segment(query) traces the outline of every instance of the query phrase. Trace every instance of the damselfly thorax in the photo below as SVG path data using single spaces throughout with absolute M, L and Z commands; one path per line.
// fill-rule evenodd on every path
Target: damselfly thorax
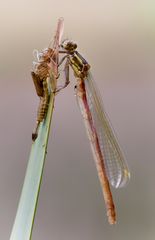
M 90 65 L 88 63 L 76 49 L 77 48 L 77 44 L 75 42 L 67 40 L 66 40 L 61 44 L 62 50 L 58 51 L 66 55 L 64 56 L 59 64 L 60 65 L 67 57 L 67 62 L 72 68 L 76 77 L 78 77 L 85 78 L 87 75 L 89 68 L 90 70 Z

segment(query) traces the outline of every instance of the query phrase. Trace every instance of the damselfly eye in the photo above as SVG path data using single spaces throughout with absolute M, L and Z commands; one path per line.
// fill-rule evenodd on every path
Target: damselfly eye
M 66 49 L 69 43 L 69 40 L 64 40 L 61 45 L 62 47 Z

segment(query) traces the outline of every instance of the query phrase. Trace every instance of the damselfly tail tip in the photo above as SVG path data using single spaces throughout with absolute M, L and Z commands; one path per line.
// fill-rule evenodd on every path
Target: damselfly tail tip
M 116 224 L 116 220 L 111 220 L 113 221 L 109 221 L 110 226 L 111 225 L 115 225 Z
M 116 224 L 116 217 L 115 213 L 111 215 L 108 215 L 108 221 L 110 225 L 112 225 Z

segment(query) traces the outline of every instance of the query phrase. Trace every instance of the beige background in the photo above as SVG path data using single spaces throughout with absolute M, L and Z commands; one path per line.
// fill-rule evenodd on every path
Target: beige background
M 9 1 L 1 0 L 0 9 L 0 79 L 1 83 L 0 94 L 0 130 L 1 134 L 0 145 L 0 239 L 9 239 L 21 191 L 31 145 L 31 133 L 35 123 L 38 101 L 30 74 L 33 58 L 33 49 L 41 49 L 47 46 L 55 29 L 58 17 L 63 16 L 65 20 L 65 31 L 64 36 L 76 40 L 79 46 L 79 50 L 91 64 L 91 70 L 103 96 L 104 104 L 118 137 L 131 171 L 131 182 L 126 188 L 119 190 L 112 190 L 117 207 L 118 221 L 117 226 L 109 226 L 106 218 L 105 207 L 95 167 L 83 124 L 74 95 L 75 80 L 71 74 L 71 85 L 57 96 L 52 124 L 52 132 L 50 137 L 43 181 L 33 235 L 34 240 L 52 239 L 75 240 L 104 240 L 153 240 L 155 233 L 155 210 L 154 206 L 155 196 L 155 190 L 154 186 L 155 178 L 154 170 L 155 166 L 155 110 L 154 105 L 155 93 L 155 2 L 150 0 L 138 1 L 127 0 L 123 1 L 106 0 L 86 1 L 81 0 L 75 1 L 31 0 L 23 1 L 19 0 Z

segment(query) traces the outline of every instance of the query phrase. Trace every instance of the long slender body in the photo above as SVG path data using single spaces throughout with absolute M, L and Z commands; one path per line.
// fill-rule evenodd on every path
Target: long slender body
M 74 72 L 77 82 L 76 89 L 76 93 L 80 109 L 83 117 L 87 132 L 89 140 L 90 140 L 92 150 L 96 165 L 97 170 L 103 193 L 107 210 L 107 214 L 109 221 L 110 224 L 114 224 L 116 221 L 116 217 L 115 208 L 112 196 L 108 179 L 106 173 L 103 156 L 102 155 L 99 142 L 97 133 L 94 125 L 93 122 L 92 116 L 90 111 L 87 99 L 85 85 L 85 80 L 87 76 L 90 66 L 84 58 L 76 51 L 72 52 L 71 50 L 71 53 L 67 55 L 68 61 Z
M 105 164 L 104 166 L 104 161 L 100 147 L 98 136 L 95 128 L 87 100 L 86 92 L 85 88 L 84 79 L 80 78 L 77 78 L 77 88 L 76 86 L 77 92 L 77 97 L 78 101 L 83 117 L 87 132 L 90 142 L 98 173 L 99 178 L 101 185 L 104 197 L 107 210 L 107 214 L 109 221 L 110 224 L 114 224 L 116 221 L 116 217 L 115 208 L 112 196 L 108 179 L 106 173 Z
M 101 100 L 98 94 L 91 77 L 89 70 L 90 66 L 84 58 L 75 50 L 77 46 L 74 42 L 66 40 L 62 44 L 62 49 L 58 52 L 65 54 L 60 63 L 61 64 L 66 60 L 65 70 L 66 78 L 66 82 L 69 82 L 68 70 L 70 65 L 72 68 L 77 81 L 76 90 L 77 99 L 79 104 L 80 109 L 83 117 L 87 132 L 90 142 L 96 166 L 104 197 L 107 210 L 107 214 L 110 225 L 116 223 L 116 215 L 114 203 L 109 183 L 116 188 L 119 187 L 124 186 L 128 180 L 130 176 L 128 169 L 118 144 L 116 140 L 107 118 L 104 111 L 102 107 Z

